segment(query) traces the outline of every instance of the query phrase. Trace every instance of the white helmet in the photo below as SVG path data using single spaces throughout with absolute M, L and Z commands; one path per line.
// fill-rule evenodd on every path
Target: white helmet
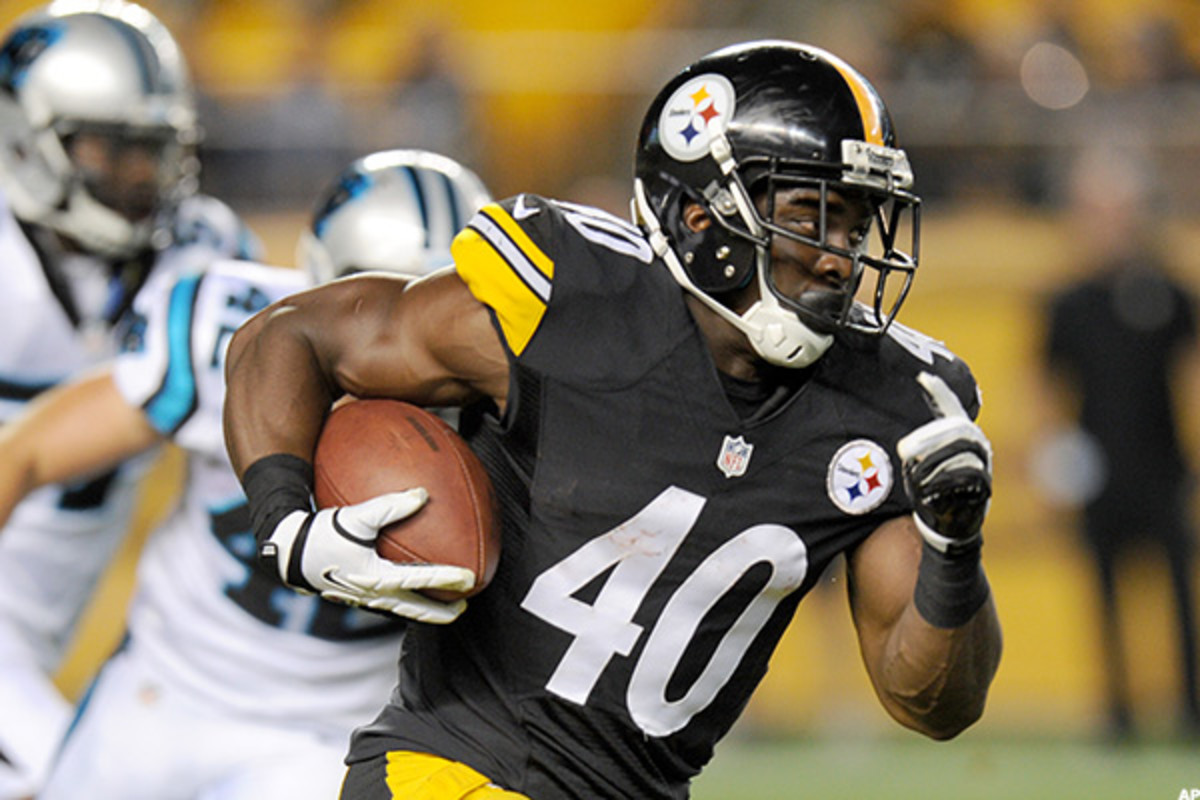
M 414 276 L 423 275 L 451 263 L 450 243 L 474 213 L 492 198 L 476 174 L 450 158 L 424 150 L 408 149 L 375 152 L 351 163 L 319 198 L 309 226 L 303 231 L 297 249 L 297 264 L 306 269 L 317 284 L 355 272 L 379 270 Z
M 0 186 L 18 219 L 52 228 L 85 250 L 106 257 L 128 257 L 148 247 L 178 199 L 196 189 L 198 168 L 194 148 L 199 136 L 190 78 L 178 46 L 166 28 L 145 8 L 118 0 L 59 0 L 20 19 L 0 45 Z M 134 149 L 149 166 L 137 180 L 124 165 Z

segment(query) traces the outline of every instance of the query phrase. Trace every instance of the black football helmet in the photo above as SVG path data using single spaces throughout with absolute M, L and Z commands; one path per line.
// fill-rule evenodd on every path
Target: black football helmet
M 860 73 L 832 54 L 812 46 L 783 41 L 757 41 L 721 49 L 688 66 L 664 87 L 648 109 L 640 132 L 636 166 L 634 214 L 677 281 L 746 334 L 764 359 L 779 366 L 804 367 L 818 359 L 832 343 L 834 334 L 846 328 L 877 336 L 886 330 L 907 294 L 918 262 L 919 198 L 912 192 L 913 174 L 905 153 L 897 148 L 891 119 L 878 93 Z M 851 261 L 853 275 L 843 291 L 816 290 L 792 299 L 777 289 L 772 276 L 770 252 L 773 236 L 788 237 Z M 769 204 L 777 189 L 808 186 L 819 191 L 821 215 L 818 235 L 809 238 L 778 225 L 758 211 L 753 199 L 765 191 Z M 854 249 L 837 246 L 826 238 L 825 201 L 830 191 L 867 200 L 874 212 L 870 235 Z M 758 279 L 761 299 L 742 315 L 734 314 L 721 299 Z M 697 233 L 685 224 L 682 211 L 690 202 L 701 205 L 714 223 Z M 875 284 L 866 302 L 855 302 L 866 268 L 875 273 Z

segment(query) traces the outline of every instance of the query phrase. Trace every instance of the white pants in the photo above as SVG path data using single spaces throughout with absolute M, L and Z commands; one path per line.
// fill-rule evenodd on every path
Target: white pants
M 336 799 L 345 770 L 342 760 L 348 745 L 348 733 L 323 736 L 300 727 L 230 715 L 159 680 L 136 659 L 135 649 L 125 648 L 106 664 L 84 699 L 40 800 L 86 797 L 93 800 L 332 800 Z
M 57 690 L 45 672 L 30 658 L 25 660 L 4 658 L 13 655 L 13 649 L 0 647 L 0 752 L 0 800 L 34 797 L 43 780 L 55 751 L 70 719 L 70 705 Z
M 133 478 L 121 475 L 111 487 L 107 505 L 80 512 L 66 512 L 55 509 L 62 490 L 46 486 L 20 505 L 0 534 L 0 764 L 0 800 L 29 797 L 37 793 L 70 717 L 70 706 L 52 681 L 83 610 L 124 536 L 133 505 Z

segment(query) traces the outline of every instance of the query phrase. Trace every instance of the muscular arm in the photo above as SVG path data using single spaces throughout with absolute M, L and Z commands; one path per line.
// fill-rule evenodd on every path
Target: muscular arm
M 117 389 L 109 371 L 97 372 L 43 394 L 19 417 L 0 429 L 0 525 L 7 520 L 15 506 L 31 491 L 46 484 L 66 482 L 109 468 L 153 446 L 161 438 L 139 409 L 129 404 Z
M 922 551 L 922 540 L 908 514 L 883 524 L 850 555 L 848 562 L 850 603 L 864 661 L 874 689 L 887 711 L 901 724 L 939 740 L 953 737 L 977 720 L 983 712 L 988 688 L 998 666 L 1001 648 L 1000 626 L 991 597 L 962 627 L 947 629 L 935 627 L 923 619 L 912 600 Z
M 280 301 L 254 317 L 235 334 L 228 353 L 225 428 L 231 458 L 239 477 L 256 459 L 283 452 L 308 460 L 331 402 L 343 394 L 395 397 L 422 405 L 455 406 L 483 397 L 491 397 L 502 409 L 508 386 L 508 363 L 487 311 L 453 272 L 445 272 L 411 284 L 390 276 L 365 275 L 329 284 Z

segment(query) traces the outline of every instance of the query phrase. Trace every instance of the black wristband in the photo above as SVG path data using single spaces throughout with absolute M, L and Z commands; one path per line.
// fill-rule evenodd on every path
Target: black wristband
M 252 527 L 257 541 L 260 546 L 272 533 L 279 522 L 292 511 L 299 510 L 309 511 L 312 507 L 310 498 L 313 481 L 313 471 L 309 462 L 290 454 L 274 454 L 262 458 L 253 463 L 242 476 L 242 485 L 248 501 Z
M 958 628 L 968 622 L 987 600 L 991 590 L 981 564 L 981 540 L 956 550 L 949 554 L 938 551 L 928 543 L 924 543 L 914 594 L 914 603 L 921 616 L 934 627 L 946 629 Z

